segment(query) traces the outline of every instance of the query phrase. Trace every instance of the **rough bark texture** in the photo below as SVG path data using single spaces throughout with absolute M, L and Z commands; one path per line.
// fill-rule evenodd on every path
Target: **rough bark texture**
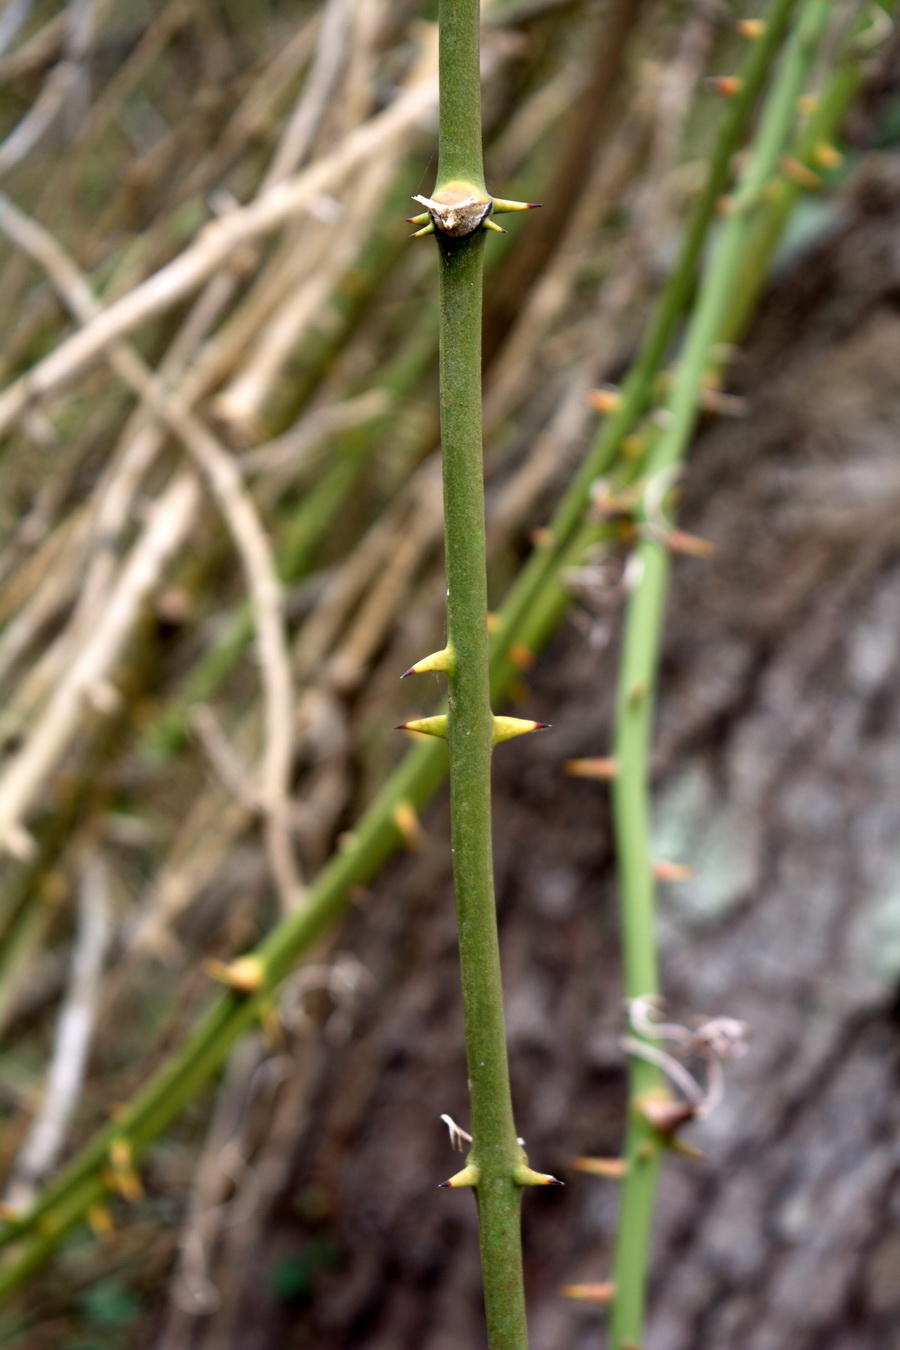
M 899 1162 L 900 964 L 900 169 L 887 159 L 872 162 L 826 240 L 786 272 L 732 371 L 731 386 L 749 400 L 748 416 L 704 427 L 687 473 L 683 523 L 719 547 L 712 562 L 679 561 L 675 569 L 657 742 L 659 855 L 695 866 L 695 879 L 664 888 L 661 904 L 665 983 L 674 1012 L 730 1013 L 752 1024 L 752 1052 L 729 1070 L 725 1104 L 689 1137 L 708 1154 L 699 1166 L 674 1158 L 664 1169 L 646 1350 L 884 1350 L 900 1343 L 900 1209 L 894 1184 Z M 308 1087 L 272 1115 L 282 1139 L 296 1133 L 289 1174 L 270 1185 L 250 1224 L 226 1230 L 209 1272 L 224 1297 L 219 1312 L 197 1319 L 173 1311 L 155 1346 L 253 1350 L 471 1350 L 483 1344 L 475 1217 L 470 1195 L 434 1190 L 457 1166 L 438 1116 L 468 1120 L 445 810 L 438 807 L 428 823 L 431 845 L 383 878 L 339 940 L 370 972 L 350 1036 L 332 1035 L 308 1062 Z M 577 1350 L 602 1344 L 603 1313 L 557 1297 L 560 1283 L 606 1278 L 616 1202 L 614 1186 L 570 1170 L 571 1155 L 614 1153 L 621 1137 L 624 1087 L 614 894 L 605 790 L 561 775 L 564 758 L 607 751 L 615 656 L 570 623 L 533 677 L 528 713 L 554 723 L 554 732 L 500 748 L 496 758 L 497 879 L 517 1120 L 534 1165 L 567 1178 L 567 1190 L 525 1197 L 525 1243 L 533 1350 Z M 614 589 L 590 597 L 595 638 L 615 626 Z

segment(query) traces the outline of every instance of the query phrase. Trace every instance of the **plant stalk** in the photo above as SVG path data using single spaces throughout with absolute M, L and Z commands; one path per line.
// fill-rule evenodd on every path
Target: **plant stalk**
M 614 755 L 618 768 L 613 784 L 613 812 L 621 898 L 623 962 L 628 1000 L 660 993 L 655 935 L 655 886 L 652 874 L 650 790 L 650 752 L 663 620 L 670 568 L 669 549 L 644 518 L 644 534 L 637 548 L 637 581 L 627 609 L 618 687 Z M 742 261 L 764 188 L 775 173 L 792 129 L 797 101 L 824 32 L 830 8 L 828 0 L 805 0 L 779 63 L 778 73 L 764 106 L 752 148 L 704 278 L 686 336 L 668 406 L 668 423 L 653 445 L 645 471 L 648 485 L 674 472 L 684 459 L 697 419 L 701 385 L 740 278 Z M 611 1317 L 611 1350 L 641 1345 L 657 1176 L 665 1142 L 640 1109 L 643 1099 L 666 1091 L 659 1068 L 634 1055 L 629 1062 L 629 1111 L 620 1215 L 613 1269 L 614 1298 Z

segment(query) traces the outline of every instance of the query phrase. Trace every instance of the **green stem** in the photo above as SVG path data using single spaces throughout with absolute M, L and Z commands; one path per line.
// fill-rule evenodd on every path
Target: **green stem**
M 655 534 L 646 532 L 636 550 L 636 583 L 627 609 L 618 690 L 614 749 L 617 771 L 613 786 L 613 812 L 621 898 L 623 959 L 628 1000 L 659 993 L 650 830 L 650 750 L 664 611 L 670 567 L 668 548 Z M 762 114 L 752 150 L 702 284 L 680 358 L 668 408 L 669 422 L 654 444 L 645 471 L 650 482 L 672 472 L 683 459 L 695 425 L 702 380 L 739 279 L 753 214 L 787 142 L 799 97 L 830 12 L 829 0 L 805 0 Z M 643 1099 L 664 1089 L 659 1068 L 634 1055 L 629 1064 L 630 1107 L 625 1154 L 626 1167 L 614 1261 L 614 1299 L 611 1318 L 611 1346 L 613 1350 L 641 1344 L 656 1185 L 663 1141 L 639 1108 Z
M 524 1160 L 514 1124 L 507 1058 L 493 876 L 491 821 L 491 764 L 494 731 L 490 689 L 481 402 L 481 348 L 484 230 L 478 229 L 458 240 L 438 233 L 440 260 L 440 399 L 448 608 L 449 694 L 447 736 L 449 744 L 452 848 L 473 1140 L 469 1158 L 477 1202 L 488 1341 L 491 1350 L 524 1350 L 527 1344 L 520 1231 L 521 1188 L 515 1177 Z M 450 181 L 465 181 L 484 191 L 481 142 L 479 55 L 479 0 L 440 0 L 440 136 L 437 196 Z
M 448 610 L 448 647 L 452 655 L 448 720 L 453 858 L 471 1108 L 473 1143 L 469 1161 L 478 1171 L 476 1190 L 489 1344 L 492 1350 L 511 1350 L 526 1345 L 519 1216 L 521 1192 L 514 1175 L 522 1160 L 513 1118 L 506 1050 L 500 962 L 494 899 L 491 827 L 491 766 L 494 723 L 490 704 L 481 415 L 481 317 L 484 232 L 479 230 L 459 241 L 439 236 L 441 259 L 440 382 Z
M 439 148 L 436 192 L 453 180 L 467 181 L 485 192 L 483 168 L 480 85 L 480 0 L 441 0 L 439 8 Z

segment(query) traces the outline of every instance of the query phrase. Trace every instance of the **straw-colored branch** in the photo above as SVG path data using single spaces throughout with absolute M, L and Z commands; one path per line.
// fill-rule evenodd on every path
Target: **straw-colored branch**
M 292 752 L 293 700 L 290 667 L 283 624 L 281 590 L 267 538 L 233 460 L 208 429 L 190 411 L 173 391 L 167 391 L 135 351 L 120 342 L 112 343 L 108 355 L 115 370 L 183 442 L 209 482 L 230 529 L 243 564 L 257 628 L 260 666 L 264 693 L 264 744 L 261 767 L 260 796 L 264 805 L 269 852 L 273 873 L 284 908 L 289 911 L 299 902 L 300 892 L 289 828 L 289 799 Z M 0 196 L 0 229 L 42 265 L 77 318 L 87 323 L 97 314 L 97 303 L 83 277 L 50 234 Z

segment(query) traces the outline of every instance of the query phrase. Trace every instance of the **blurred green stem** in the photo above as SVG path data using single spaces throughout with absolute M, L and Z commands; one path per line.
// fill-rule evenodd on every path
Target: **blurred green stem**
M 828 0 L 805 0 L 780 60 L 777 77 L 768 96 L 744 171 L 732 199 L 702 283 L 678 363 L 664 428 L 654 442 L 646 465 L 640 540 L 632 562 L 635 581 L 626 614 L 618 688 L 614 756 L 618 768 L 613 783 L 613 811 L 619 879 L 626 995 L 629 1001 L 659 994 L 650 829 L 650 749 L 664 610 L 670 566 L 663 506 L 666 494 L 683 460 L 697 419 L 702 382 L 738 282 L 754 216 L 790 136 L 798 101 L 831 10 Z M 613 1271 L 614 1296 L 611 1318 L 611 1348 L 615 1350 L 641 1345 L 656 1184 L 664 1141 L 642 1111 L 642 1102 L 665 1089 L 659 1068 L 634 1055 L 629 1062 L 629 1113 L 620 1212 Z

